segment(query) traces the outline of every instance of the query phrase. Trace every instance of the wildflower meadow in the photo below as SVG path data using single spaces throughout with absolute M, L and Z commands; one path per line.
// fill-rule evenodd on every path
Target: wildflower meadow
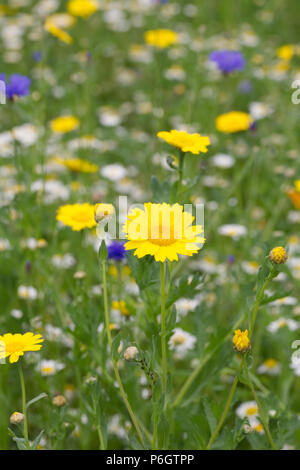
M 130 451 L 271 450 L 300 450 L 300 133 L 300 74 L 299 3 L 295 0 L 0 0 L 0 450 L 75 450 Z

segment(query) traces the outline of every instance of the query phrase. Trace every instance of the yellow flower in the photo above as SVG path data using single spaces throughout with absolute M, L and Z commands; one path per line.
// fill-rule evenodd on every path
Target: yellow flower
M 287 194 L 291 200 L 293 204 L 295 209 L 300 210 L 300 192 L 299 192 L 296 190 L 291 190 L 287 191 Z
M 190 256 L 198 252 L 200 248 L 197 244 L 206 242 L 204 238 L 198 235 L 203 232 L 202 226 L 191 226 L 194 218 L 190 213 L 183 211 L 183 206 L 176 204 L 172 205 L 164 203 L 162 204 L 144 203 L 144 210 L 137 208 L 133 209 L 128 215 L 127 220 L 123 227 L 123 232 L 127 234 L 128 241 L 125 245 L 126 250 L 135 249 L 134 255 L 140 258 L 149 255 L 153 255 L 156 261 L 164 262 L 167 258 L 171 261 L 178 260 L 178 254 Z
M 89 16 L 97 11 L 97 2 L 93 0 L 70 0 L 68 3 L 67 8 L 70 14 L 76 16 L 85 18 Z
M 248 351 L 250 347 L 250 341 L 248 337 L 248 330 L 242 331 L 239 329 L 234 331 L 236 332 L 235 333 L 233 337 L 232 341 L 234 348 L 239 352 L 243 352 L 241 353 Z
M 120 312 L 121 314 L 125 316 L 129 316 L 130 314 L 130 313 L 126 305 L 125 301 L 121 300 L 122 301 L 113 301 L 111 306 L 112 310 L 116 310 Z
M 56 25 L 51 18 L 46 19 L 45 26 L 46 31 L 47 31 L 55 37 L 56 37 L 66 44 L 70 44 L 73 42 L 73 38 L 66 32 Z
M 37 351 L 41 350 L 43 339 L 41 334 L 35 335 L 29 331 L 23 335 L 19 334 L 14 334 L 8 333 L 1 336 L 0 334 L 0 359 L 5 359 L 3 358 L 9 357 L 9 362 L 14 363 L 18 361 L 20 356 L 24 356 L 24 352 L 31 351 Z
M 175 32 L 171 30 L 167 29 L 158 29 L 156 30 L 149 30 L 145 32 L 144 37 L 146 43 L 150 45 L 154 46 L 158 48 L 165 48 L 177 42 L 178 40 L 178 34 Z
M 55 119 L 51 121 L 50 125 L 53 132 L 60 133 L 66 133 L 71 131 L 79 127 L 79 121 L 76 117 L 71 115 L 66 115 L 68 116 L 62 116 Z
M 194 154 L 199 154 L 200 152 L 205 153 L 207 152 L 207 146 L 210 145 L 210 140 L 208 136 L 202 136 L 197 133 L 191 134 L 187 132 L 183 131 L 171 130 L 170 132 L 162 131 L 157 133 L 157 136 L 165 141 L 170 144 L 180 149 L 184 152 L 190 152 Z
M 112 204 L 104 203 L 99 203 L 94 206 L 94 216 L 95 220 L 97 223 L 105 219 L 107 220 L 111 218 L 114 214 L 115 210 L 113 205 Z
M 241 131 L 248 130 L 253 122 L 252 117 L 248 113 L 236 111 L 231 111 L 231 112 L 223 114 L 217 117 L 216 122 L 216 129 L 224 133 L 233 133 Z
M 283 264 L 287 260 L 288 256 L 285 249 L 281 246 L 279 246 L 272 249 L 269 254 L 270 261 L 276 264 Z
M 97 225 L 94 219 L 94 206 L 88 203 L 84 203 L 82 204 L 71 204 L 65 205 L 60 207 L 57 212 L 56 219 L 66 225 L 71 227 L 73 231 L 79 231 L 85 228 L 91 228 Z
M 295 46 L 291 44 L 286 44 L 277 49 L 277 55 L 280 59 L 285 60 L 291 60 L 294 54 L 295 50 Z
M 85 160 L 78 158 L 68 158 L 64 159 L 57 157 L 56 156 L 55 161 L 58 163 L 63 165 L 73 172 L 94 173 L 98 171 L 99 167 L 95 164 L 93 164 Z
M 295 180 L 294 183 L 295 190 L 300 193 L 300 180 Z

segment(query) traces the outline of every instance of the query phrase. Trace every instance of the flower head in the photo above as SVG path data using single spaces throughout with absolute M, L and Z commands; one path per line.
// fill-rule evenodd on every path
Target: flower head
M 29 95 L 29 89 L 31 84 L 31 80 L 27 76 L 23 76 L 19 74 L 13 74 L 8 78 L 10 79 L 6 81 L 5 74 L 0 74 L 0 80 L 4 81 L 6 84 L 6 95 L 7 99 L 12 100 L 17 97 L 25 96 Z
M 114 241 L 107 246 L 108 254 L 108 258 L 111 259 L 118 261 L 124 259 L 125 255 L 125 250 L 124 243 L 119 241 L 114 240 Z
M 85 18 L 96 12 L 98 8 L 97 7 L 97 2 L 93 0 L 70 0 L 68 3 L 67 7 L 68 11 L 71 15 Z
M 66 133 L 72 131 L 77 128 L 79 127 L 79 121 L 75 116 L 69 115 L 67 116 L 62 116 L 55 119 L 51 121 L 50 125 L 53 132 L 60 133 Z
M 106 203 L 99 203 L 94 206 L 94 217 L 96 222 L 98 223 L 103 220 L 108 220 L 112 218 L 115 212 L 114 206 L 112 204 Z
M 225 74 L 233 72 L 237 70 L 242 70 L 245 66 L 246 61 L 242 54 L 238 51 L 226 50 L 218 50 L 220 51 L 215 51 L 210 54 L 210 60 L 216 63 L 219 69 Z
M 154 46 L 158 48 L 165 48 L 170 46 L 178 41 L 178 34 L 175 32 L 171 30 L 167 29 L 159 29 L 155 30 L 147 30 L 144 36 L 145 42 L 150 45 Z
M 269 254 L 269 259 L 270 259 L 272 263 L 279 264 L 283 264 L 288 258 L 288 256 L 285 249 L 281 246 L 279 246 L 272 249 Z
M 125 350 L 124 355 L 124 359 L 127 361 L 135 361 L 137 358 L 139 354 L 139 353 L 138 349 L 134 346 L 130 346 Z
M 97 172 L 99 168 L 97 164 L 93 164 L 85 160 L 78 158 L 68 158 L 64 159 L 57 157 L 56 156 L 55 161 L 58 163 L 64 166 L 70 170 L 71 171 L 76 172 L 89 173 L 93 173 Z
M 91 228 L 96 226 L 96 222 L 94 218 L 94 206 L 88 203 L 79 204 L 77 203 L 75 204 L 68 204 L 60 207 L 57 212 L 56 219 L 66 225 L 71 227 L 73 231 L 79 231 L 85 228 Z
M 291 200 L 293 204 L 295 209 L 299 210 L 300 208 L 300 180 L 296 180 L 295 182 L 294 180 L 294 189 L 289 190 L 287 193 Z
M 242 331 L 239 329 L 234 331 L 236 332 L 235 333 L 232 340 L 233 345 L 235 349 L 239 352 L 243 353 L 249 350 L 250 348 L 250 341 L 248 337 L 248 330 Z
M 35 335 L 29 331 L 23 335 L 19 334 L 14 334 L 8 333 L 0 336 L 0 359 L 5 359 L 3 358 L 9 357 L 9 362 L 14 363 L 18 361 L 20 356 L 24 356 L 24 352 L 33 351 L 37 351 L 41 350 L 43 339 L 41 334 Z
M 16 411 L 12 413 L 10 417 L 10 423 L 15 425 L 18 424 L 19 424 L 24 421 L 24 414 Z
M 191 256 L 196 253 L 200 248 L 197 244 L 204 243 L 205 239 L 199 236 L 203 231 L 202 226 L 192 226 L 194 218 L 189 212 L 183 212 L 183 206 L 176 204 L 172 205 L 164 203 L 163 204 L 145 203 L 144 209 L 136 208 L 131 211 L 128 215 L 127 222 L 123 225 L 123 230 L 127 235 L 128 241 L 125 245 L 126 250 L 135 249 L 134 255 L 140 258 L 149 255 L 153 255 L 156 261 L 164 262 L 167 258 L 171 261 L 178 260 L 178 254 L 182 255 Z
M 248 113 L 236 111 L 232 111 L 218 116 L 216 120 L 216 129 L 221 132 L 226 133 L 233 133 L 241 131 L 248 130 L 253 123 L 253 119 Z
M 197 133 L 191 134 L 185 131 L 170 130 L 170 132 L 164 131 L 158 132 L 157 136 L 165 141 L 170 144 L 180 149 L 184 152 L 190 152 L 194 154 L 205 153 L 207 152 L 207 146 L 210 145 L 210 140 L 208 136 L 202 136 Z

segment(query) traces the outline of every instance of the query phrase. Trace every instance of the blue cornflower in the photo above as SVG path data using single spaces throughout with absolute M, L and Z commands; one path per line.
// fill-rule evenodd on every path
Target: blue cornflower
M 36 51 L 32 53 L 32 59 L 36 62 L 37 62 L 41 61 L 42 57 L 42 52 L 40 51 Z
M 7 99 L 12 100 L 15 98 L 13 97 L 27 96 L 29 93 L 29 88 L 31 84 L 31 80 L 26 76 L 23 76 L 19 74 L 12 74 L 9 78 L 9 82 L 6 78 L 5 74 L 0 74 L 0 80 L 5 82 L 6 86 L 6 95 Z
M 244 80 L 238 84 L 238 89 L 241 93 L 246 94 L 251 92 L 253 88 L 252 82 L 248 80 Z
M 120 261 L 125 257 L 125 253 L 124 242 L 114 241 L 113 241 L 107 246 L 108 254 L 108 258 L 111 259 L 118 261 Z
M 216 63 L 218 67 L 224 74 L 228 74 L 232 72 L 237 70 L 241 70 L 245 67 L 246 61 L 242 54 L 238 51 L 224 50 L 215 51 L 210 54 L 210 60 Z

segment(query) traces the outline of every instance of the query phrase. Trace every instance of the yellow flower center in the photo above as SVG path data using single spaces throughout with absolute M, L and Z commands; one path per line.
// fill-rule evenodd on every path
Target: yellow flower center
M 180 345 L 185 343 L 185 337 L 182 335 L 176 335 L 178 336 L 174 337 L 173 341 L 175 345 Z
M 247 415 L 251 416 L 257 414 L 257 407 L 249 407 L 246 412 Z
M 49 373 L 47 374 L 54 372 L 54 368 L 50 366 L 46 367 L 48 366 L 46 366 L 42 368 L 42 372 L 46 374 Z
M 274 359 L 269 359 L 265 361 L 265 365 L 269 368 L 273 368 L 277 365 L 277 361 Z

